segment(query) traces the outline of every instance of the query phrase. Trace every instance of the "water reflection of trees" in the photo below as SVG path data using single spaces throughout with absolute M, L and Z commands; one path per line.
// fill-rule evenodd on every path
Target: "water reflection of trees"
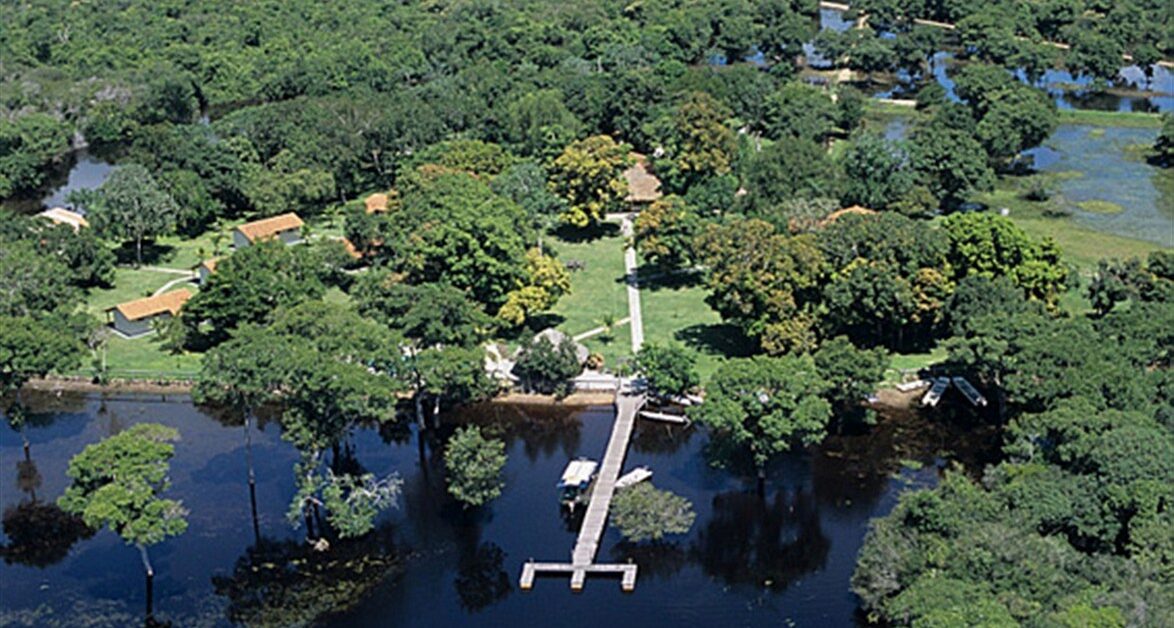
M 489 542 L 483 542 L 460 550 L 457 574 L 454 583 L 462 608 L 472 614 L 504 599 L 512 592 L 509 576 L 503 568 L 505 553 L 499 545 Z
M 674 542 L 643 543 L 639 544 L 623 542 L 614 546 L 610 553 L 612 562 L 619 563 L 633 562 L 638 566 L 640 579 L 653 578 L 667 580 L 671 578 L 683 568 L 689 561 L 689 555 L 685 548 Z
M 905 460 L 932 466 L 944 458 L 955 460 L 976 473 L 993 460 L 999 446 L 998 431 L 988 424 L 973 424 L 936 412 L 932 418 L 916 411 L 891 409 L 885 411 L 876 425 L 864 435 L 829 436 L 815 451 L 812 460 L 812 477 L 815 493 L 821 502 L 842 505 L 850 502 L 854 507 L 869 509 L 885 491 L 893 474 L 899 472 Z
M 65 512 L 54 503 L 45 503 L 38 500 L 37 491 L 42 483 L 42 477 L 32 457 L 28 441 L 24 439 L 24 458 L 17 461 L 16 488 L 26 496 L 20 503 L 5 509 L 2 518 L 3 530 L 8 539 L 8 543 L 0 546 L 0 554 L 7 564 L 18 564 L 34 567 L 47 567 L 63 560 L 77 541 L 92 537 L 96 532 L 87 527 L 79 517 Z M 25 415 L 26 423 L 42 426 L 51 424 L 55 413 L 30 413 Z
M 233 623 L 251 626 L 284 626 L 313 624 L 325 615 L 342 612 L 354 607 L 377 586 L 402 572 L 402 560 L 392 540 L 393 532 L 390 526 L 382 526 L 362 538 L 338 540 L 325 552 L 315 551 L 311 545 L 298 541 L 263 538 L 236 561 L 231 576 L 212 576 L 211 582 L 216 594 L 227 598 L 226 618 Z
M 800 577 L 824 568 L 831 542 L 824 534 L 820 525 L 818 509 L 813 496 L 807 491 L 779 490 L 771 497 L 763 499 L 754 494 L 735 491 L 717 494 L 712 500 L 712 515 L 690 548 L 690 553 L 707 574 L 720 578 L 729 584 L 749 584 L 785 587 Z
M 581 438 L 581 423 L 578 414 L 584 409 L 565 406 L 489 403 L 473 405 L 458 409 L 445 416 L 445 423 L 450 426 L 472 423 L 483 426 L 491 436 L 504 440 L 509 451 L 516 440 L 521 440 L 523 452 L 531 463 L 540 457 L 548 457 L 559 451 L 570 459 L 578 450 Z
M 633 451 L 641 453 L 665 455 L 670 455 L 675 453 L 682 447 L 688 443 L 696 431 L 690 426 L 673 425 L 650 420 L 637 421 L 630 443 Z
M 3 515 L 3 531 L 10 542 L 0 546 L 0 554 L 6 563 L 43 568 L 63 560 L 77 541 L 91 537 L 96 533 L 84 524 L 80 518 L 65 512 L 55 504 L 36 501 L 27 501 L 6 508 Z

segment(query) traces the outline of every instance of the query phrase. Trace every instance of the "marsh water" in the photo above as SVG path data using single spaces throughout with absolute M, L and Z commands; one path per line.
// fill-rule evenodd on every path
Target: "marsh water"
M 902 489 L 933 484 L 949 459 L 978 469 L 992 446 L 990 435 L 931 417 L 892 412 L 866 434 L 830 438 L 818 450 L 786 456 L 771 469 L 764 500 L 749 477 L 710 466 L 704 449 L 709 437 L 699 429 L 639 423 L 624 468 L 649 465 L 655 485 L 690 498 L 698 515 L 691 532 L 672 543 L 632 547 L 609 527 L 602 542 L 599 561 L 635 561 L 641 568 L 635 593 L 623 594 L 617 580 L 589 578 L 585 591 L 574 595 L 564 578 L 540 578 L 531 592 L 516 589 L 523 560 L 567 560 L 580 522 L 560 513 L 554 484 L 567 461 L 577 456 L 602 457 L 613 419 L 612 407 L 570 408 L 489 404 L 451 415 L 421 449 L 410 429 L 358 429 L 342 451 L 342 462 L 380 474 L 398 472 L 405 482 L 398 508 L 381 515 L 376 532 L 359 542 L 338 542 L 327 552 L 312 552 L 284 516 L 293 491 L 294 449 L 281 439 L 277 421 L 264 422 L 251 433 L 256 476 L 257 531 L 251 515 L 243 428 L 228 415 L 195 407 L 186 397 L 29 396 L 29 459 L 25 460 L 20 433 L 5 428 L 0 434 L 0 500 L 4 515 L 4 564 L 0 565 L 0 625 L 129 625 L 142 621 L 146 589 L 138 553 L 107 530 L 92 534 L 72 524 L 51 505 L 65 488 L 67 460 L 86 446 L 140 421 L 161 422 L 182 432 L 171 468 L 172 494 L 190 510 L 188 532 L 154 547 L 156 617 L 184 627 L 244 623 L 407 626 L 679 626 L 851 625 L 860 620 L 849 579 L 870 518 L 888 513 Z M 485 509 L 463 510 L 445 495 L 439 443 L 453 425 L 473 421 L 506 440 L 508 456 L 505 493 Z
M 1146 163 L 1142 156 L 1155 139 L 1156 129 L 1063 125 L 1041 146 L 1025 152 L 1037 170 L 1058 175 L 1055 187 L 1063 208 L 1071 212 L 1076 220 L 1095 230 L 1159 243 L 1167 247 L 1174 246 L 1174 174 Z M 1089 201 L 1105 203 L 1107 210 L 1089 211 Z

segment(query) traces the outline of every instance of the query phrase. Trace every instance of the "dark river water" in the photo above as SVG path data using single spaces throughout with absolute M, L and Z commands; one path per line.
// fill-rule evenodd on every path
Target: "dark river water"
M 635 593 L 623 594 L 616 579 L 590 578 L 583 593 L 573 594 L 565 578 L 540 578 L 531 592 L 519 592 L 516 582 L 525 559 L 567 561 L 579 522 L 560 515 L 554 484 L 568 460 L 579 455 L 601 459 L 614 417 L 610 406 L 575 409 L 494 404 L 473 408 L 448 418 L 442 430 L 473 420 L 507 441 L 506 492 L 487 508 L 465 512 L 446 496 L 437 437 L 426 437 L 423 455 L 409 430 L 359 429 L 350 441 L 352 462 L 378 475 L 397 471 L 405 480 L 399 508 L 382 515 L 376 532 L 359 542 L 338 543 L 327 553 L 310 552 L 284 516 L 293 491 L 294 449 L 282 440 L 274 420 L 253 431 L 260 544 L 252 528 L 242 427 L 194 407 L 185 397 L 48 397 L 30 402 L 30 462 L 25 462 L 18 432 L 0 430 L 0 492 L 4 517 L 4 564 L 0 565 L 0 625 L 129 625 L 141 621 L 146 596 L 139 554 L 107 530 L 89 536 L 69 525 L 51 505 L 66 487 L 66 462 L 84 446 L 141 421 L 169 424 L 182 432 L 172 464 L 172 495 L 190 509 L 188 532 L 154 547 L 156 616 L 178 625 L 226 625 L 239 622 L 276 625 L 383 626 L 849 626 L 860 620 L 849 579 L 870 518 L 888 513 L 902 489 L 935 483 L 940 467 L 951 457 L 977 469 L 991 438 L 909 414 L 889 415 L 867 435 L 829 438 L 819 450 L 786 456 L 771 471 L 763 501 L 749 479 L 707 464 L 704 431 L 640 423 L 624 467 L 650 466 L 654 484 L 690 498 L 698 515 L 692 531 L 672 543 L 635 547 L 624 544 L 615 530 L 606 530 L 598 560 L 635 562 L 641 567 Z

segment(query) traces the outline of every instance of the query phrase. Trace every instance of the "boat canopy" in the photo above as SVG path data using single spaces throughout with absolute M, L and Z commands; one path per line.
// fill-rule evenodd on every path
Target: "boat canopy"
M 598 465 L 595 461 L 584 459 L 579 459 L 570 462 L 564 471 L 558 486 L 561 488 L 572 487 L 584 487 L 589 483 L 594 475 Z

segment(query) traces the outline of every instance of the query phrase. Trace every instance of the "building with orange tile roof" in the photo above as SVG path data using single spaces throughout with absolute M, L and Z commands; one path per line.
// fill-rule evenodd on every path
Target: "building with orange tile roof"
M 384 193 L 375 193 L 368 196 L 365 201 L 366 214 L 387 212 L 389 204 L 389 195 Z
M 107 310 L 110 324 L 116 331 L 127 337 L 134 337 L 143 335 L 152 331 L 152 321 L 162 317 L 172 317 L 178 315 L 184 304 L 193 296 L 188 289 L 180 289 L 171 292 L 122 303 Z
M 234 247 L 238 249 L 252 245 L 255 241 L 271 238 L 276 238 L 287 244 L 293 244 L 301 241 L 301 229 L 304 223 L 294 212 L 284 214 L 248 223 L 238 226 L 233 232 L 233 239 Z
M 37 215 L 47 219 L 56 224 L 65 224 L 70 226 L 76 231 L 83 227 L 89 227 L 89 224 L 85 217 L 80 214 L 61 207 L 56 207 L 41 212 Z
M 194 269 L 197 275 L 197 283 L 202 286 L 206 283 L 211 274 L 215 272 L 219 259 L 220 258 L 211 258 L 203 261 L 198 265 Z
M 849 207 L 837 210 L 825 217 L 819 224 L 821 226 L 826 226 L 833 223 L 841 217 L 845 215 L 875 215 L 877 211 L 858 205 L 854 205 Z

